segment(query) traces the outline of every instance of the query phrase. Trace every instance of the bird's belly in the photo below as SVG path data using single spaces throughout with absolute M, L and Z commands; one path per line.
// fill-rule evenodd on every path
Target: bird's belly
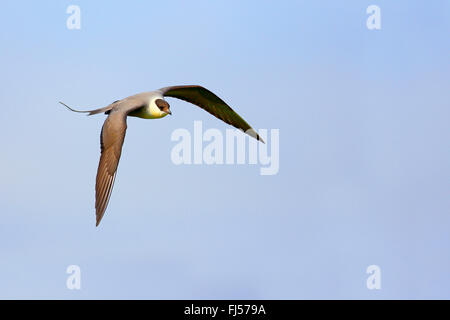
M 143 107 L 129 113 L 128 116 L 139 117 L 139 118 L 150 119 L 157 119 L 165 117 L 168 114 L 155 114 L 150 111 L 150 108 L 146 107 Z

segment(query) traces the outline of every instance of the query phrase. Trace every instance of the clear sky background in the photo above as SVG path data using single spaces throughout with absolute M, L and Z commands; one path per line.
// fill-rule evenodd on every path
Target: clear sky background
M 2 1 L 0 13 L 0 145 L 0 298 L 45 298 L 80 299 L 102 298 L 169 299 L 336 299 L 450 298 L 450 40 L 450 1 L 334 1 L 117 1 Z M 99 135 L 104 115 L 90 117 L 70 112 L 58 104 L 59 100 L 78 107 L 100 107 L 132 94 L 177 84 L 200 84 L 217 93 L 256 128 L 280 129 L 280 170 L 276 176 L 261 176 L 257 165 L 175 165 L 170 161 L 171 134 L 177 127 L 192 130 L 194 120 L 202 120 L 205 128 L 230 128 L 200 109 L 181 101 L 170 100 L 173 116 L 158 120 L 130 119 L 113 195 L 101 226 L 95 229 L 94 189 L 99 153 Z M 373 3 L 381 7 L 381 30 L 366 29 L 366 8 Z M 381 290 L 366 289 L 366 268 L 373 263 L 381 268 Z M 66 289 L 66 267 L 75 264 L 81 267 L 81 290 Z M 81 30 L 66 29 L 67 7 L 73 3 L 81 7 Z

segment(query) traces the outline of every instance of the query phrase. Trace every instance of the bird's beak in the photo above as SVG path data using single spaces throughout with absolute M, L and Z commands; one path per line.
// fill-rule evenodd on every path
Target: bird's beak
M 172 113 L 169 109 L 166 113 L 170 115 L 172 115 Z

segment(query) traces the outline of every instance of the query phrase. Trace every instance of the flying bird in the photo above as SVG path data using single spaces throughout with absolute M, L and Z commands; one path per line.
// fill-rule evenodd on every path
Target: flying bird
M 95 206 L 96 212 L 96 226 L 98 226 L 105 212 L 110 198 L 114 183 L 127 127 L 127 116 L 137 117 L 147 119 L 155 119 L 162 118 L 171 113 L 170 106 L 164 98 L 165 97 L 177 98 L 189 102 L 198 106 L 226 123 L 238 128 L 259 141 L 264 142 L 252 127 L 221 99 L 209 90 L 201 86 L 195 85 L 183 85 L 179 86 L 172 86 L 153 91 L 141 93 L 116 101 L 105 107 L 93 110 L 82 111 L 76 110 L 61 102 L 60 103 L 72 111 L 92 115 L 103 113 L 108 115 L 103 125 L 100 136 L 101 154 L 98 167 L 95 186 L 96 194 Z

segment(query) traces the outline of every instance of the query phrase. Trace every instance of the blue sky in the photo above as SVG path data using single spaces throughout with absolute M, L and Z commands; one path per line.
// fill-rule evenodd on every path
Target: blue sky
M 151 3 L 142 1 L 3 1 L 0 12 L 1 67 L 0 186 L 0 298 L 123 299 L 402 299 L 450 298 L 450 213 L 450 134 L 449 130 L 450 102 L 450 3 L 446 1 L 282 1 L 168 1 Z M 261 176 L 257 165 L 175 165 L 170 161 L 171 134 L 177 127 L 192 130 L 194 120 L 202 120 L 204 128 L 230 128 L 200 109 L 181 101 L 170 100 L 173 116 L 158 120 L 130 119 L 113 195 L 101 226 L 95 229 L 94 186 L 99 153 L 99 132 L 105 116 L 87 117 L 67 111 L 57 103 L 60 99 L 73 106 L 99 107 L 138 92 L 179 84 L 200 84 L 217 93 L 256 128 L 280 129 L 280 169 L 277 175 Z M 381 268 L 382 290 L 366 289 L 366 267 L 375 264 Z M 66 289 L 66 267 L 77 264 L 81 269 L 82 290 Z M 381 30 L 366 29 L 366 8 L 373 3 L 381 8 Z M 81 30 L 66 29 L 67 7 L 73 3 L 81 7 Z

